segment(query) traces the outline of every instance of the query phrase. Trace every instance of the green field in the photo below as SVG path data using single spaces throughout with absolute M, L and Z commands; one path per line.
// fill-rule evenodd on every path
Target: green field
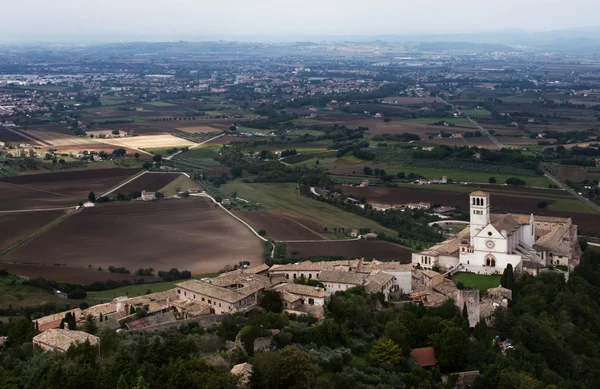
M 485 109 L 475 109 L 473 110 L 468 110 L 462 111 L 463 114 L 472 117 L 487 117 L 491 116 L 491 112 Z
M 470 126 L 471 122 L 465 118 L 419 118 L 415 119 L 408 119 L 400 121 L 393 121 L 389 123 L 400 123 L 423 124 L 427 124 L 427 125 L 438 122 L 443 121 L 453 124 L 457 126 L 465 125 Z M 433 131 L 436 127 L 440 127 L 440 131 L 447 127 L 441 126 L 432 126 Z
M 189 147 L 187 146 L 174 146 L 170 147 L 166 147 L 146 148 L 142 149 L 147 152 L 151 153 L 155 155 L 162 155 L 163 157 L 167 157 L 172 154 L 174 154 L 173 149 L 176 148 L 179 150 L 184 147 Z M 171 151 L 170 155 L 169 151 Z
M 498 183 L 504 183 L 508 178 L 513 177 L 521 179 L 525 181 L 527 186 L 547 188 L 551 181 L 542 176 L 535 177 L 529 176 L 518 176 L 488 173 L 442 169 L 434 168 L 430 168 L 412 167 L 409 166 L 405 167 L 389 167 L 384 170 L 389 174 L 396 174 L 399 172 L 412 173 L 416 173 L 428 179 L 439 179 L 444 176 L 455 181 L 477 183 L 488 183 L 489 177 L 495 177 Z
M 183 282 L 183 280 L 178 280 L 176 281 L 160 282 L 130 285 L 108 290 L 96 292 L 88 292 L 88 299 L 97 300 L 112 300 L 114 298 L 123 296 L 134 297 L 143 295 L 150 293 L 162 292 L 174 288 L 177 283 Z M 196 279 L 211 277 L 215 277 L 219 274 L 205 274 L 192 277 Z M 97 303 L 101 303 L 98 301 L 94 302 Z
M 72 300 L 63 298 L 39 288 L 30 286 L 18 285 L 0 285 L 0 308 L 6 308 L 10 305 L 14 308 L 30 306 L 35 306 L 46 303 L 55 303 L 61 310 L 67 303 L 74 307 L 78 306 L 83 300 Z
M 186 158 L 210 158 L 214 159 L 219 157 L 218 149 L 222 146 L 219 145 L 201 145 L 196 147 L 178 155 L 178 156 L 173 158 L 181 157 Z
M 180 191 L 185 191 L 191 188 L 197 188 L 199 187 L 198 183 L 197 183 L 183 174 L 182 175 L 158 191 L 162 193 L 166 196 L 171 196 L 175 195 Z
M 482 290 L 486 290 L 492 288 L 498 287 L 500 284 L 500 280 L 501 276 L 497 275 L 485 275 L 470 273 L 459 272 L 452 277 L 455 283 L 462 282 L 466 288 L 472 288 Z
M 342 227 L 349 228 L 369 228 L 375 231 L 382 231 L 392 236 L 397 236 L 397 232 L 384 227 L 373 221 L 342 210 L 331 205 L 320 202 L 299 194 L 296 188 L 296 184 L 291 183 L 271 184 L 249 184 L 238 181 L 233 181 L 218 188 L 221 193 L 237 192 L 237 196 L 266 208 L 283 210 L 308 219 L 329 229 Z
M 349 156 L 344 156 L 335 160 L 334 163 L 338 164 L 351 165 L 363 163 L 364 161 L 355 157 L 351 155 L 347 155 Z
M 316 142 L 297 143 L 281 144 L 275 144 L 259 145 L 252 147 L 248 147 L 247 150 L 260 151 L 264 150 L 273 151 L 281 151 L 285 150 L 294 149 L 299 153 L 313 153 L 327 151 L 328 147 L 331 145 L 332 141 L 320 141 Z
M 162 101 L 154 101 L 152 102 L 147 102 L 143 104 L 154 106 L 157 107 L 168 107 L 177 106 L 174 104 L 169 103 Z

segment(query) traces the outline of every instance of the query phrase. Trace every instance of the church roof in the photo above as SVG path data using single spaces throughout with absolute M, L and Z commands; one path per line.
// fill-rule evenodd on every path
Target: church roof
M 566 225 L 555 225 L 549 233 L 540 237 L 535 243 L 536 246 L 544 248 L 558 254 L 565 255 L 570 255 L 572 246 L 570 235 L 570 227 Z
M 516 218 L 510 214 L 503 215 L 497 215 L 491 222 L 492 226 L 499 231 L 506 231 L 509 235 L 515 232 L 519 227 L 521 225 L 527 223 L 522 223 Z
M 476 196 L 485 197 L 489 196 L 489 194 L 485 192 L 481 191 L 475 191 L 471 193 L 470 192 L 470 196 Z

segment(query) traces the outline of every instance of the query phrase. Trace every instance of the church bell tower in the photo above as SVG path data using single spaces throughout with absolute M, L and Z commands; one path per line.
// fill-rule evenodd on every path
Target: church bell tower
M 481 191 L 475 191 L 470 194 L 470 229 L 471 245 L 473 245 L 473 239 L 478 233 L 490 223 L 490 207 L 489 194 Z

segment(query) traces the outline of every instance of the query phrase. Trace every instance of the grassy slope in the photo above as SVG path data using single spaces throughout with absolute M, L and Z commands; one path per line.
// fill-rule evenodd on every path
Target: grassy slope
M 458 273 L 453 276 L 453 280 L 457 283 L 460 281 L 464 284 L 466 288 L 473 288 L 481 290 L 485 290 L 496 287 L 500 285 L 500 275 L 484 275 L 469 273 Z
M 103 291 L 95 292 L 88 292 L 88 298 L 98 300 L 111 300 L 116 297 L 126 296 L 131 297 L 140 296 L 146 294 L 149 289 L 151 293 L 166 291 L 175 287 L 176 283 L 182 282 L 182 280 L 175 281 L 171 281 L 151 283 L 131 285 Z M 217 276 L 217 274 L 208 274 L 195 276 L 193 278 L 197 279 Z M 95 302 L 99 304 L 99 301 Z
M 200 186 L 191 179 L 186 176 L 182 174 L 182 175 L 158 191 L 162 193 L 166 196 L 172 196 L 178 193 L 178 189 L 182 191 L 187 190 L 191 188 L 197 188 Z
M 236 191 L 238 196 L 254 203 L 259 203 L 262 207 L 281 210 L 290 212 L 313 221 L 329 229 L 342 227 L 349 228 L 370 228 L 375 231 L 382 231 L 392 236 L 396 236 L 397 232 L 384 227 L 373 221 L 342 210 L 333 206 L 309 198 L 299 194 L 296 189 L 296 184 L 289 183 L 277 184 L 247 184 L 240 181 L 234 181 L 219 187 L 220 193 L 229 193 Z
M 0 308 L 8 308 L 9 304 L 14 308 L 25 306 L 36 306 L 43 303 L 55 303 L 60 307 L 69 304 L 74 307 L 78 306 L 81 300 L 73 300 L 67 299 L 57 296 L 42 289 L 34 287 L 21 285 L 0 285 Z

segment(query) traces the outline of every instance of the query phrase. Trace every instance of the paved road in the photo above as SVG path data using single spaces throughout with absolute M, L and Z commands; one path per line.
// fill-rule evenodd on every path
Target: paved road
M 580 200 L 586 203 L 594 209 L 599 212 L 600 212 L 600 206 L 597 205 L 587 198 L 584 197 L 560 181 L 548 172 L 544 170 L 544 176 L 551 180 L 552 181 L 558 186 L 568 192 L 575 197 Z
M 501 148 L 505 148 L 505 146 L 500 142 L 491 134 L 478 123 L 469 116 L 467 114 L 466 118 L 482 132 L 487 135 L 490 140 L 492 140 L 495 144 Z M 439 97 L 436 97 L 437 100 L 447 105 L 452 106 L 456 111 L 456 107 L 445 100 Z

